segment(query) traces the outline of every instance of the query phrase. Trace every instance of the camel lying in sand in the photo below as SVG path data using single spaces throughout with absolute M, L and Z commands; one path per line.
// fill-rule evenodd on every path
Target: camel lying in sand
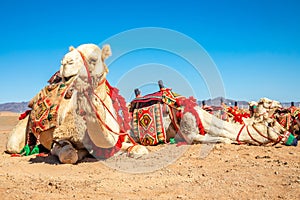
M 97 157 L 102 153 L 111 155 L 120 149 L 124 152 L 129 151 L 131 156 L 141 156 L 148 153 L 147 149 L 143 146 L 135 144 L 133 140 L 128 141 L 128 136 L 126 130 L 122 130 L 125 125 L 121 122 L 113 102 L 112 96 L 108 94 L 113 93 L 114 89 L 109 87 L 106 80 L 106 75 L 109 71 L 103 61 L 110 55 L 110 48 L 107 46 L 102 49 L 92 44 L 86 44 L 72 50 L 63 57 L 60 73 L 62 77 L 62 82 L 57 85 L 49 85 L 50 89 L 57 88 L 59 92 L 61 88 L 65 88 L 54 101 L 57 112 L 50 115 L 53 111 L 53 107 L 48 108 L 48 121 L 46 120 L 49 129 L 45 130 L 41 124 L 37 123 L 32 124 L 32 121 L 39 119 L 41 111 L 45 106 L 38 103 L 41 95 L 48 92 L 48 87 L 32 99 L 33 108 L 29 116 L 21 121 L 10 134 L 7 146 L 7 151 L 11 153 L 18 153 L 25 144 L 25 136 L 30 131 L 33 133 L 39 143 L 51 150 L 52 154 L 57 155 L 62 163 L 75 163 L 88 153 Z M 184 114 L 180 117 L 174 114 L 172 120 L 169 115 L 164 115 L 163 125 L 168 139 L 173 138 L 177 132 L 189 143 L 206 143 L 211 142 L 234 143 L 245 143 L 257 145 L 265 145 L 271 143 L 285 143 L 289 137 L 289 133 L 275 121 L 266 117 L 259 120 L 252 120 L 243 125 L 226 122 L 215 117 L 196 105 L 194 101 L 185 98 L 184 102 L 188 103 L 180 105 Z M 126 116 L 126 111 L 123 109 L 123 116 Z M 169 107 L 169 111 L 173 110 L 173 107 Z
M 256 111 L 251 118 L 244 119 L 244 124 L 232 123 L 222 120 L 202 109 L 196 102 L 182 97 L 176 97 L 169 92 L 165 92 L 169 90 L 161 87 L 161 91 L 156 93 L 150 94 L 143 97 L 139 97 L 132 101 L 134 121 L 140 123 L 133 128 L 135 137 L 142 143 L 146 145 L 151 144 L 155 141 L 155 135 L 150 136 L 149 133 L 144 133 L 144 129 L 149 127 L 148 123 L 145 125 L 144 118 L 146 118 L 147 122 L 158 119 L 158 116 L 151 117 L 149 113 L 150 107 L 155 106 L 152 102 L 156 100 L 159 104 L 167 104 L 167 111 L 162 111 L 169 114 L 163 114 L 164 130 L 159 129 L 159 132 L 166 132 L 164 137 L 160 135 L 156 138 L 165 137 L 167 141 L 178 133 L 179 133 L 184 140 L 189 143 L 208 143 L 212 142 L 229 143 L 245 143 L 255 145 L 263 145 L 281 143 L 285 144 L 290 135 L 290 133 L 283 128 L 276 120 L 271 117 L 275 110 L 281 107 L 279 102 L 264 98 L 260 99 L 256 106 Z M 181 110 L 178 110 L 174 105 L 183 98 L 183 103 L 181 103 Z M 159 99 L 158 94 L 162 95 L 162 100 Z M 171 104 L 167 102 L 176 102 Z M 293 144 L 296 144 L 296 139 Z M 167 95 L 167 101 L 165 99 Z
M 106 76 L 108 70 L 103 61 L 110 55 L 110 47 L 106 46 L 101 50 L 98 46 L 91 44 L 84 44 L 76 48 L 71 48 L 69 53 L 64 56 L 61 63 L 60 74 L 62 77 L 62 82 L 47 86 L 30 101 L 30 105 L 33 106 L 30 114 L 25 119 L 21 120 L 10 134 L 7 144 L 7 152 L 12 153 L 19 153 L 25 144 L 26 136 L 31 132 L 37 138 L 38 142 L 51 151 L 53 155 L 57 155 L 62 163 L 75 163 L 88 153 L 105 153 L 105 149 L 117 151 L 120 149 L 125 152 L 130 148 L 130 154 L 132 157 L 148 153 L 147 149 L 140 145 L 134 145 L 126 140 L 126 132 L 121 133 L 119 125 L 115 119 L 117 113 L 109 111 L 114 109 L 112 101 L 107 91 Z M 101 118 L 102 122 L 109 125 L 109 127 L 99 124 L 94 112 L 93 108 Z M 47 101 L 56 95 L 51 104 L 47 109 Z M 40 120 L 44 114 L 46 112 L 46 119 Z M 48 91 L 58 90 L 53 94 Z M 52 119 L 49 120 L 50 115 Z

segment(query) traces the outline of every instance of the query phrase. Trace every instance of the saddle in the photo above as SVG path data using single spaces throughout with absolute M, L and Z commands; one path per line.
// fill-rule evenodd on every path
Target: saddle
M 32 109 L 30 113 L 31 126 L 30 128 L 32 133 L 36 135 L 42 132 L 57 126 L 58 111 L 62 98 L 66 98 L 68 95 L 68 89 L 74 79 L 72 79 L 65 83 L 60 82 L 53 84 L 48 85 L 41 90 L 30 102 L 30 106 Z
M 163 118 L 169 116 L 174 124 L 178 126 L 178 121 L 176 115 L 177 112 L 181 110 L 181 107 L 178 102 L 183 97 L 176 93 L 171 90 L 173 89 L 163 87 L 163 86 L 160 80 L 160 90 L 157 92 L 143 96 L 141 96 L 138 89 L 135 89 L 136 97 L 133 101 L 131 101 L 129 110 L 132 115 L 132 127 L 134 136 L 139 140 L 142 145 L 155 145 L 168 142 L 166 140 L 166 133 L 165 126 Z

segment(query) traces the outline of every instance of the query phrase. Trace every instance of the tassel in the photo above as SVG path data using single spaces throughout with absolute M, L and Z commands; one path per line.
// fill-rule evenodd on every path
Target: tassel
M 176 142 L 175 138 L 170 138 L 170 144 L 176 144 Z
M 24 120 L 22 119 L 26 118 L 27 115 L 30 114 L 31 110 L 27 110 L 19 116 L 19 120 Z
M 35 154 L 39 154 L 40 151 L 38 145 L 35 145 L 33 149 L 30 151 L 30 148 L 28 144 L 26 144 L 21 151 L 20 153 L 21 157 L 22 155 L 27 156 Z
M 20 154 L 23 155 L 27 156 L 30 155 L 30 148 L 28 144 L 26 144 L 21 151 Z
M 39 154 L 40 151 L 39 150 L 38 144 L 37 146 L 36 144 L 30 153 L 30 155 L 37 154 Z

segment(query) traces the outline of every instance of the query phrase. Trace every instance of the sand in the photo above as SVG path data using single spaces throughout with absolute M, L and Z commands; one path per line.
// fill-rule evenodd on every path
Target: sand
M 8 134 L 17 122 L 18 115 L 10 113 L 0 113 L 0 199 L 29 199 L 33 200 L 48 199 L 151 199 L 300 199 L 300 147 L 290 147 L 279 145 L 272 147 L 263 147 L 225 144 L 205 145 L 206 144 L 175 146 L 177 145 L 163 145 L 149 148 L 151 155 L 138 159 L 128 158 L 125 154 L 103 161 L 89 158 L 75 165 L 61 165 L 54 156 L 44 157 L 31 156 L 27 157 L 12 157 L 4 152 Z

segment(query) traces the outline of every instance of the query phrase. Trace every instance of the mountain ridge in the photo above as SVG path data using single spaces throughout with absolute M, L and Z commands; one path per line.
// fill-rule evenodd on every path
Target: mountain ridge
M 9 103 L 4 103 L 0 104 L 0 111 L 8 111 L 18 113 L 22 113 L 27 110 L 29 109 L 28 104 L 30 102 L 7 102 Z
M 235 103 L 236 102 L 239 107 L 246 108 L 248 107 L 248 103 L 247 101 L 239 100 L 227 99 L 223 97 L 217 97 L 212 99 L 202 100 L 198 100 L 198 104 L 202 106 L 203 102 L 204 101 L 206 105 L 215 106 L 220 106 L 221 104 L 221 102 L 223 102 L 229 106 L 233 106 Z M 8 111 L 18 113 L 22 113 L 29 109 L 28 104 L 30 102 L 7 102 L 9 103 L 4 103 L 0 104 L 0 111 Z M 281 103 L 283 107 L 289 107 L 291 104 L 291 102 L 283 102 Z M 294 102 L 296 107 L 297 106 L 300 107 L 300 102 Z

